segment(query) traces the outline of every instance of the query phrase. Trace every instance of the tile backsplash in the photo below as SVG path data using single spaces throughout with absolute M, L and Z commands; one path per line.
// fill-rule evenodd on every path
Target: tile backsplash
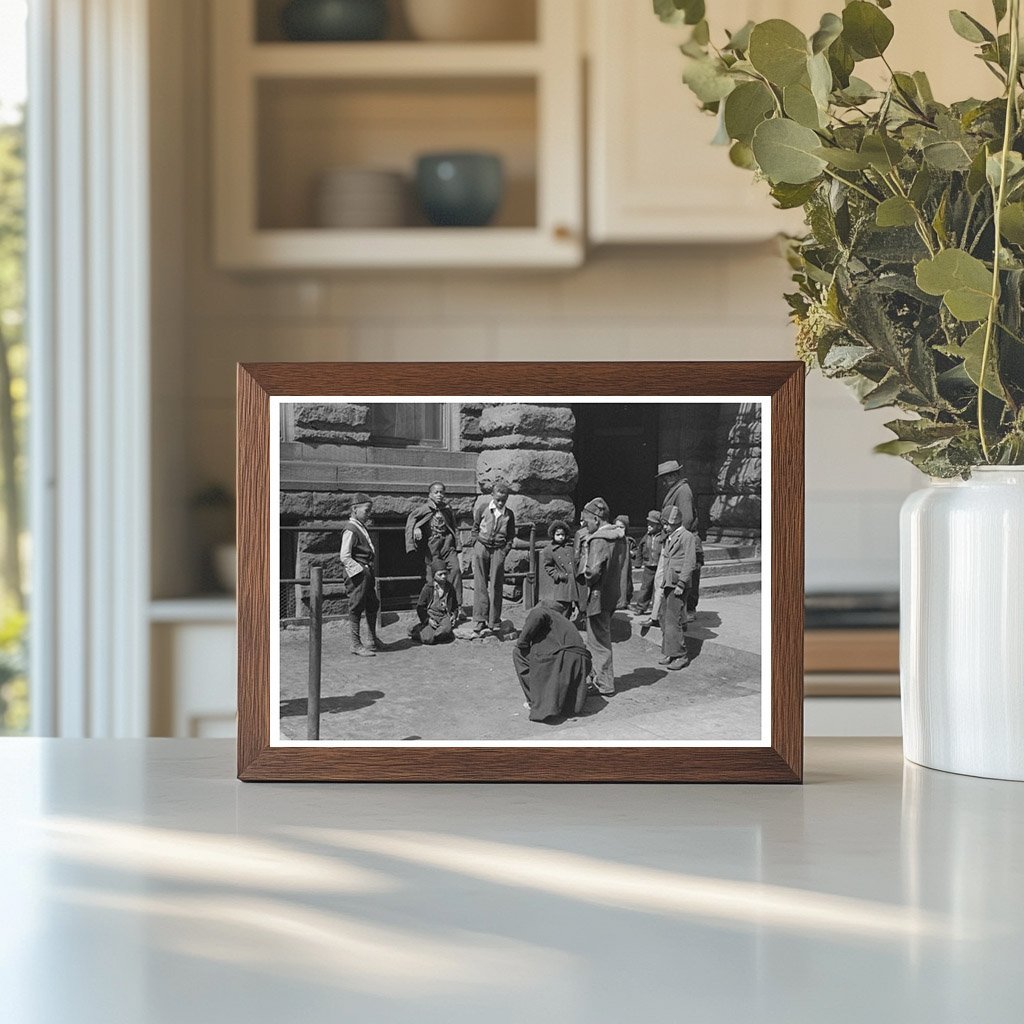
M 248 360 L 479 360 L 510 359 L 615 360 L 792 358 L 792 333 L 781 296 L 787 285 L 787 268 L 770 243 L 759 247 L 647 248 L 594 253 L 585 267 L 571 272 L 447 272 L 363 273 L 340 276 L 246 278 L 214 272 L 203 259 L 190 261 L 186 284 L 186 335 L 190 370 L 185 380 L 187 462 L 195 484 L 232 479 L 234 362 Z M 885 438 L 885 412 L 866 414 L 840 384 L 808 377 L 807 432 L 807 577 L 809 590 L 895 588 L 898 578 L 898 509 L 905 495 L 917 485 L 916 471 L 896 459 L 871 454 L 872 445 Z

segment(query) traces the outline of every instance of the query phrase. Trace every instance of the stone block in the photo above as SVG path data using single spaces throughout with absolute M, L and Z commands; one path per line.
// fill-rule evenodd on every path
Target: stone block
M 727 460 L 720 469 L 717 479 L 717 490 L 724 494 L 760 494 L 762 478 L 761 459 L 757 457 L 733 458 Z
M 504 434 L 484 437 L 479 445 L 482 450 L 505 449 L 562 450 L 571 452 L 573 445 L 573 439 L 567 436 L 551 435 Z
M 509 505 L 516 517 L 518 523 L 536 523 L 538 527 L 538 536 L 545 538 L 548 525 L 556 520 L 564 520 L 572 528 L 576 518 L 576 509 L 571 500 L 560 495 L 542 494 L 532 495 L 514 494 L 509 496 Z
M 574 490 L 578 479 L 578 466 L 571 452 L 523 450 L 482 451 L 477 462 L 477 482 L 482 492 L 488 493 L 495 482 L 502 480 L 507 483 L 511 491 L 516 493 L 569 494 Z
M 280 514 L 284 517 L 292 517 L 302 519 L 309 519 L 315 516 L 314 510 L 317 497 L 316 492 L 302 491 L 280 491 Z
M 761 494 L 750 495 L 722 495 L 716 498 L 711 507 L 709 529 L 720 529 L 726 527 L 742 527 L 759 530 L 761 523 Z
M 480 419 L 480 430 L 484 437 L 524 435 L 540 438 L 555 436 L 571 439 L 575 426 L 575 418 L 570 408 L 565 406 L 546 406 L 510 403 L 489 406 L 483 409 Z
M 365 405 L 344 403 L 303 403 L 296 406 L 294 430 L 295 440 L 314 444 L 325 443 L 343 444 L 366 443 L 370 440 L 369 417 L 369 407 Z

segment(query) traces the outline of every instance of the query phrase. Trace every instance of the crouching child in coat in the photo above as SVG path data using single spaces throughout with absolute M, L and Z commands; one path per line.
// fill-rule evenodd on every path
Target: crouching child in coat
M 410 629 L 410 635 L 413 640 L 426 645 L 432 645 L 448 642 L 454 639 L 454 626 L 458 608 L 458 603 L 453 587 L 448 581 L 448 564 L 440 559 L 436 559 L 432 566 L 433 581 L 423 587 L 416 608 L 419 622 Z

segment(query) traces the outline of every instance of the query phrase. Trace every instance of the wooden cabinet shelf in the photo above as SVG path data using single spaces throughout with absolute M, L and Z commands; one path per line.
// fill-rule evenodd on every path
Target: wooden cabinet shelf
M 256 30 L 256 19 L 271 9 L 248 0 L 220 0 L 212 6 L 214 111 L 212 119 L 214 252 L 218 266 L 239 270 L 426 267 L 569 267 L 581 264 L 584 254 L 582 127 L 582 72 L 578 6 L 561 0 L 537 0 L 537 40 L 484 43 L 429 43 L 404 40 L 358 43 L 292 43 L 271 40 Z M 316 211 L 315 194 L 325 175 L 339 168 L 363 168 L 401 173 L 411 194 L 416 160 L 422 153 L 456 150 L 494 153 L 501 157 L 506 185 L 502 205 L 490 226 L 470 229 L 429 227 L 414 201 L 403 216 L 387 218 L 403 226 L 353 230 L 325 226 Z

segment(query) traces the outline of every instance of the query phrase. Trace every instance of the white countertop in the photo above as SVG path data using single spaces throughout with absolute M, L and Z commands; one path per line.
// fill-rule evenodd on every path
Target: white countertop
M 323 1021 L 497 1024 L 501 1022 L 826 1022 L 1017 1022 L 1024 1014 L 1024 785 L 945 775 L 904 763 L 894 740 L 809 740 L 806 786 L 244 785 L 234 781 L 234 744 L 224 741 L 130 741 L 0 740 L 1 1018 L 11 1024 L 132 1024 Z

